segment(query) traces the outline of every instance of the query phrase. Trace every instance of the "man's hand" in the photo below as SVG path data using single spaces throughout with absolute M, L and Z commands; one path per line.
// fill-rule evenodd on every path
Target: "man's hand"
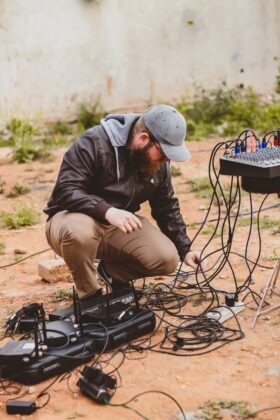
M 186 255 L 184 259 L 184 264 L 185 264 L 193 268 L 195 272 L 197 269 L 198 271 L 199 272 L 200 272 L 205 269 L 205 265 L 203 261 L 201 264 L 201 256 L 200 252 L 194 251 L 189 251 Z
M 137 230 L 142 228 L 142 224 L 139 218 L 137 217 L 132 213 L 125 210 L 118 209 L 113 207 L 112 207 L 107 210 L 107 211 L 105 215 L 105 218 L 110 224 L 115 226 L 125 233 L 130 233 Z

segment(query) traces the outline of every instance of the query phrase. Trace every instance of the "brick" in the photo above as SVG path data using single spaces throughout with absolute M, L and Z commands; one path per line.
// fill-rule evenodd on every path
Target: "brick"
M 52 283 L 54 282 L 65 281 L 72 282 L 72 276 L 67 266 L 62 258 L 58 258 L 56 259 L 42 260 L 38 265 L 38 273 L 42 278 L 48 282 Z

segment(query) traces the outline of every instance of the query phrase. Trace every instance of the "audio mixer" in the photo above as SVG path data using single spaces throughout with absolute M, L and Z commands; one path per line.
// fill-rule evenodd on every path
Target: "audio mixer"
M 220 174 L 225 175 L 246 176 L 258 178 L 273 178 L 280 177 L 280 146 L 257 150 L 253 152 L 243 152 L 236 154 L 227 154 L 220 158 Z

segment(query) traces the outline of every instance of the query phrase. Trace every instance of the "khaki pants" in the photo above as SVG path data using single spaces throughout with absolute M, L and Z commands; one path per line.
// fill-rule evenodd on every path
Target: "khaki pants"
M 96 258 L 102 259 L 105 263 L 106 270 L 110 276 L 124 282 L 147 276 L 166 275 L 172 273 L 176 269 L 179 257 L 174 244 L 158 229 L 151 224 L 146 218 L 139 216 L 143 225 L 142 229 L 131 233 L 125 234 L 114 226 L 101 224 L 85 214 L 65 211 L 61 211 L 55 215 L 47 222 L 46 229 L 47 240 L 52 249 L 64 259 L 71 272 L 80 298 L 84 298 L 94 294 L 99 287 L 94 262 Z

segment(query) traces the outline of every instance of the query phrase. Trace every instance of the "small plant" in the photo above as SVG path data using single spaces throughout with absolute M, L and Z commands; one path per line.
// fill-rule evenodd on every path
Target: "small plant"
M 72 299 L 73 299 L 73 295 L 72 291 L 68 291 L 64 289 L 63 289 L 56 291 L 54 298 L 57 300 Z
M 5 244 L 2 242 L 0 242 L 0 255 L 4 255 L 5 254 L 6 248 Z
M 14 262 L 17 262 L 21 260 L 22 259 L 22 255 L 18 254 L 14 254 Z
M 103 109 L 98 100 L 90 107 L 89 107 L 84 104 L 80 105 L 80 108 L 77 120 L 78 128 L 79 132 L 85 131 L 85 130 L 94 126 L 100 124 L 100 120 L 106 115 L 106 113 Z
M 172 177 L 177 177 L 182 175 L 181 169 L 178 167 L 174 165 L 171 165 L 170 168 L 170 172 Z
M 14 135 L 18 135 L 22 136 L 35 134 L 36 130 L 34 126 L 28 121 L 23 120 L 16 118 L 11 118 L 8 123 L 7 126 L 8 130 Z
M 4 225 L 7 229 L 18 229 L 21 227 L 26 226 L 30 226 L 38 223 L 39 219 L 39 214 L 31 208 L 27 207 L 21 207 L 21 208 L 14 212 L 1 212 L 1 217 L 3 221 Z
M 54 136 L 45 138 L 43 141 L 43 145 L 47 147 L 59 147 L 63 146 L 67 143 L 67 139 L 61 134 L 55 134 Z
M 245 418 L 251 417 L 253 413 L 249 407 L 249 403 L 241 401 L 229 400 L 231 401 L 221 400 L 214 401 L 208 401 L 202 406 L 200 408 L 202 412 L 199 417 L 206 420 L 222 419 L 223 415 L 222 410 L 226 410 L 230 412 L 234 417 Z
M 271 127 L 278 127 L 280 124 L 280 102 L 275 100 L 270 104 L 263 104 L 260 96 L 250 87 L 244 88 L 239 86 L 232 88 L 227 88 L 225 81 L 221 86 L 216 89 L 207 91 L 201 88 L 193 100 L 188 102 L 185 97 L 176 105 L 177 109 L 183 114 L 187 121 L 188 127 L 188 140 L 198 140 L 214 135 L 230 136 L 235 135 L 245 129 L 250 127 L 263 132 L 271 130 Z M 279 72 L 276 78 L 276 92 L 280 93 L 280 66 Z
M 192 302 L 192 306 L 195 307 L 202 305 L 203 302 L 211 301 L 212 299 L 212 297 L 211 296 L 207 296 L 207 294 L 203 292 L 201 292 L 189 298 L 189 302 Z
M 81 413 L 77 411 L 74 412 L 67 417 L 67 419 L 75 419 L 83 417 L 85 417 L 85 414 Z
M 14 138 L 13 155 L 13 160 L 18 163 L 24 163 L 29 162 L 37 158 L 38 156 L 38 149 L 35 147 L 34 142 L 33 135 L 31 134 L 23 134 L 25 135 L 16 134 Z
M 7 196 L 9 198 L 14 198 L 20 195 L 23 195 L 28 193 L 29 191 L 30 193 L 30 189 L 29 187 L 16 183 L 12 188 L 10 192 Z
M 274 248 L 270 256 L 262 258 L 266 261 L 277 261 L 278 257 L 278 255 L 276 249 Z
M 280 230 L 280 221 L 278 220 L 271 219 L 270 217 L 265 215 L 259 218 L 259 225 L 260 229 L 266 230 L 267 229 L 275 229 Z M 241 227 L 250 225 L 251 221 L 251 217 L 240 217 L 242 218 L 238 218 L 237 226 Z M 252 224 L 256 224 L 257 222 L 257 218 L 255 215 L 252 219 Z
M 215 233 L 214 238 L 215 237 L 217 237 L 221 236 L 221 228 L 217 228 L 216 233 L 215 230 L 216 228 L 217 227 L 213 225 L 210 225 L 206 226 L 206 227 L 202 229 L 201 234 L 209 236 L 213 236 L 212 235 L 215 231 Z
M 37 152 L 36 159 L 37 159 L 44 163 L 48 163 L 54 161 L 55 157 L 51 150 L 47 147 L 40 147 Z
M 60 135 L 70 134 L 72 131 L 71 125 L 67 122 L 63 121 L 58 121 L 50 125 L 50 131 L 55 134 L 62 134 Z
M 196 197 L 199 198 L 211 198 L 213 193 L 213 189 L 211 184 L 208 178 L 206 177 L 203 177 L 199 178 L 195 178 L 191 180 L 187 181 L 187 183 L 190 187 L 190 191 L 195 193 Z

